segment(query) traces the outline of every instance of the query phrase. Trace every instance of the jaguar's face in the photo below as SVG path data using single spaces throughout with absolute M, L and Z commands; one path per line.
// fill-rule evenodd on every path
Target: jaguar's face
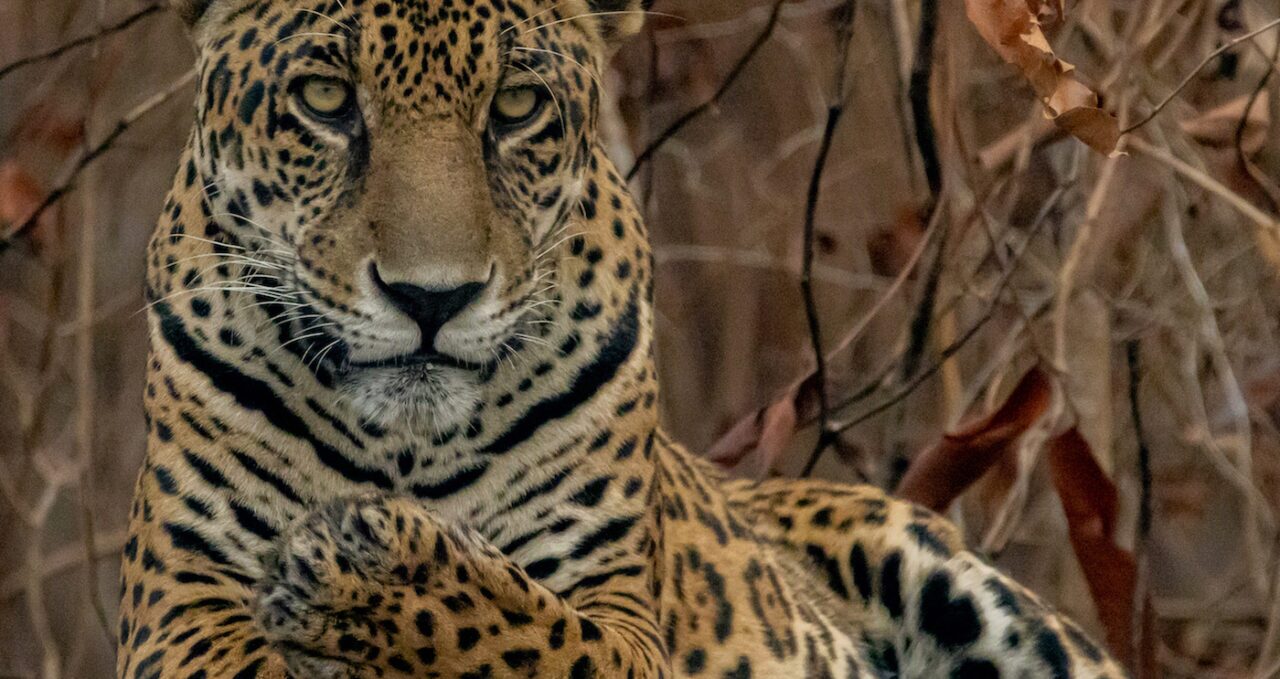
M 222 2 L 186 4 L 201 51 L 195 169 L 219 226 L 235 235 L 258 263 L 250 275 L 281 308 L 273 319 L 304 351 L 304 361 L 328 367 L 345 393 L 375 421 L 427 416 L 437 429 L 466 416 L 480 395 L 481 375 L 524 344 L 523 339 L 555 308 L 557 251 L 572 226 L 595 138 L 598 72 L 606 41 L 637 21 L 613 18 L 635 13 L 582 0 L 353 0 Z

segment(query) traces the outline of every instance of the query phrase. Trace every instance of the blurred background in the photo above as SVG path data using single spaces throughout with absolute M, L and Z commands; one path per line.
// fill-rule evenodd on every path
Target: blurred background
M 977 549 L 1128 654 L 1151 656 L 1144 677 L 1280 677 L 1277 520 L 1280 492 L 1280 140 L 1275 2 L 1256 0 L 1030 0 L 1053 47 L 1124 127 L 1142 123 L 1113 156 L 1094 150 L 1054 126 L 1028 80 L 985 42 L 959 0 L 657 0 L 648 29 L 617 54 L 601 119 L 612 155 L 625 172 L 642 156 L 633 181 L 655 239 L 663 417 L 675 436 L 745 476 L 812 474 L 895 487 L 905 473 L 953 480 L 950 491 L 916 490 L 957 520 Z M 142 295 L 143 251 L 191 120 L 193 54 L 179 21 L 168 9 L 131 0 L 2 0 L 0 18 L 0 679 L 112 676 L 117 562 L 144 437 L 141 397 L 146 346 Z M 816 378 L 809 299 L 828 360 Z M 820 420 L 829 432 L 815 457 Z

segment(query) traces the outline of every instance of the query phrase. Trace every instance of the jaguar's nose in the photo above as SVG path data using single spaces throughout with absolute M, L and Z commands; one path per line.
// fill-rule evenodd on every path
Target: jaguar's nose
M 371 264 L 371 275 L 380 290 L 397 309 L 412 319 L 422 331 L 421 351 L 433 351 L 434 340 L 440 329 L 478 297 L 488 283 L 479 281 L 469 282 L 453 287 L 425 287 L 410 283 L 388 281 L 383 278 L 375 264 Z

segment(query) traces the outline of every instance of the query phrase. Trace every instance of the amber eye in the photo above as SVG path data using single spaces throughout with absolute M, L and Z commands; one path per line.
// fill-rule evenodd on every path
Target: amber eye
M 297 94 L 308 111 L 318 117 L 330 119 L 342 117 L 352 109 L 354 97 L 351 87 L 345 82 L 336 78 L 315 76 L 304 78 L 297 87 Z
M 499 123 L 507 125 L 516 124 L 527 121 L 540 111 L 544 102 L 543 90 L 530 86 L 521 86 L 502 89 L 495 95 L 492 106 L 493 116 Z

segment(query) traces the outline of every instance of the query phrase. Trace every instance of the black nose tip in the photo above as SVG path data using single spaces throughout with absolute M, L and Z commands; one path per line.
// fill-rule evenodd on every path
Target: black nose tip
M 473 282 L 450 288 L 429 288 L 407 283 L 386 282 L 379 273 L 376 266 L 371 266 L 372 277 L 380 289 L 394 306 L 417 323 L 422 331 L 422 350 L 429 351 L 433 349 L 434 339 L 441 327 L 454 317 L 477 297 L 487 284 L 480 282 Z

